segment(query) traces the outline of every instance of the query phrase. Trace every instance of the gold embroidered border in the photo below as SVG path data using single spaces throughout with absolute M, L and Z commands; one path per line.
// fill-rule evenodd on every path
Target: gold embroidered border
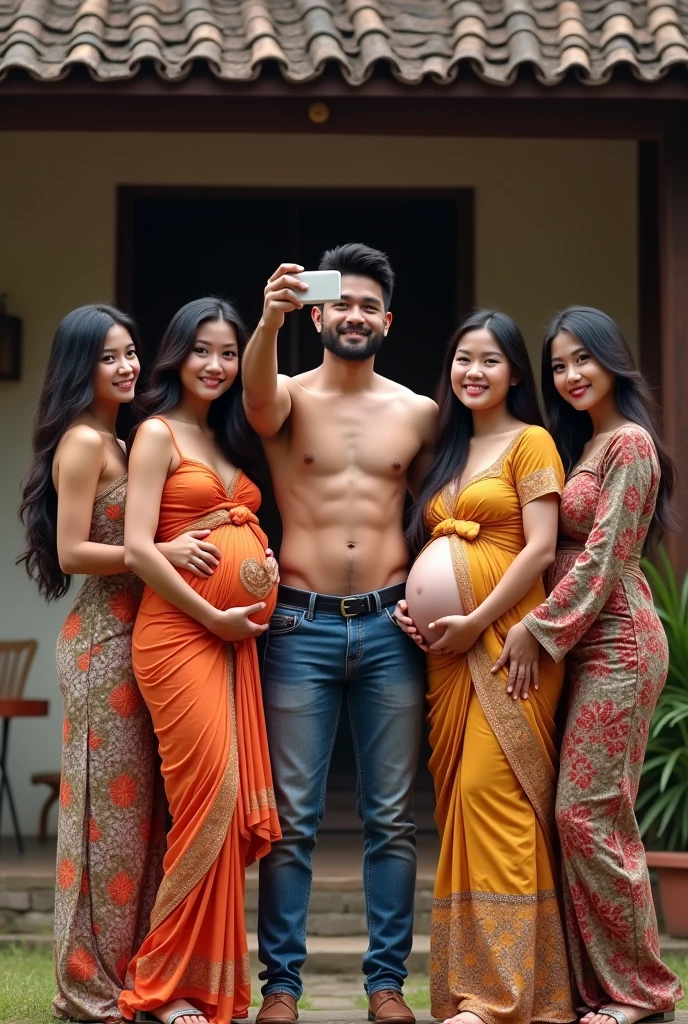
M 459 903 L 475 901 L 499 903 L 530 904 L 552 900 L 557 901 L 557 892 L 553 889 L 548 890 L 539 890 L 533 894 L 509 894 L 478 891 L 470 891 L 453 893 L 447 898 L 433 898 L 433 907 L 440 909 L 445 909 Z
M 241 469 L 237 468 L 228 488 L 226 489 L 228 498 L 231 500 L 233 497 L 236 490 L 241 473 Z
M 219 526 L 230 522 L 230 512 L 226 509 L 221 509 L 211 513 L 192 523 L 184 527 L 183 533 L 200 530 L 213 529 Z
M 556 845 L 556 831 L 554 817 L 555 786 L 547 771 L 540 746 L 518 701 L 512 699 L 501 684 L 502 680 L 491 673 L 492 662 L 480 638 L 467 655 L 473 683 L 484 713 L 512 769 L 529 799 L 552 846 Z M 450 541 L 457 585 L 467 614 L 476 607 L 470 577 L 470 571 L 463 541 L 455 535 Z
M 276 802 L 273 787 L 265 787 L 259 790 L 251 792 L 249 799 L 249 806 L 248 810 L 252 811 L 256 811 L 263 807 L 270 809 L 276 809 Z
M 115 480 L 102 491 L 95 496 L 93 503 L 94 505 L 99 502 L 108 497 L 120 486 L 128 480 L 128 476 L 126 473 L 115 479 Z
M 235 682 L 234 648 L 227 644 L 228 698 L 231 735 L 229 752 L 223 779 L 210 811 L 193 840 L 187 854 L 163 877 L 151 916 L 151 929 L 156 928 L 182 902 L 208 871 L 218 856 L 227 834 L 235 810 L 239 781 L 238 747 L 236 729 Z
M 484 469 L 476 473 L 467 480 L 465 484 L 459 487 L 459 479 L 454 480 L 444 488 L 442 495 L 445 506 L 448 512 L 454 508 L 458 498 L 468 487 L 485 479 L 500 477 L 502 473 L 504 462 L 523 435 L 530 428 L 526 426 L 521 429 L 511 440 L 507 446 L 493 462 Z
M 451 899 L 433 907 L 431 925 L 430 985 L 432 1015 L 441 1020 L 460 1011 L 473 1011 L 487 1024 L 498 1024 L 508 1018 L 514 1024 L 531 1024 L 532 1020 L 565 1023 L 575 1020 L 571 999 L 566 949 L 558 904 L 554 893 L 541 892 L 536 895 L 495 899 L 495 893 L 455 893 Z
M 176 979 L 175 988 L 180 989 L 187 987 L 197 988 L 209 994 L 230 996 L 234 995 L 237 979 L 240 984 L 250 984 L 250 971 L 249 954 L 247 953 L 232 961 L 211 961 L 201 957 L 190 957 L 180 976 Z M 185 961 L 182 954 L 171 955 L 157 954 L 142 957 L 137 961 L 136 972 L 141 979 L 149 979 L 159 974 L 161 982 L 171 981 Z
M 520 701 L 515 701 L 507 694 L 500 677 L 491 675 L 492 662 L 482 641 L 478 640 L 477 644 L 467 654 L 473 682 L 484 713 L 526 795 L 529 799 L 552 847 L 556 846 L 556 831 L 554 815 L 555 785 L 546 768 L 541 748 L 525 715 L 522 710 Z
M 453 567 L 459 593 L 461 597 L 465 615 L 475 610 L 476 605 L 468 562 L 461 538 L 455 534 L 449 537 L 449 543 Z
M 546 466 L 535 471 L 516 483 L 516 488 L 521 507 L 531 501 L 550 493 L 562 494 L 562 485 L 554 466 Z

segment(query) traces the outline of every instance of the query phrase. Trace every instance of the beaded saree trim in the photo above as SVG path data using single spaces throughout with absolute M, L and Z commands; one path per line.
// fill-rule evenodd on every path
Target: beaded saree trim
M 196 988 L 207 994 L 230 996 L 234 995 L 237 981 L 241 985 L 250 984 L 250 972 L 249 955 L 247 952 L 237 959 L 230 961 L 213 961 L 200 957 L 191 957 L 175 981 L 175 989 Z M 137 963 L 137 977 L 148 980 L 158 975 L 161 982 L 168 982 L 174 979 L 183 963 L 183 958 L 180 953 L 170 957 L 162 954 L 141 957 Z
M 481 638 L 467 654 L 473 684 L 488 722 L 523 789 L 531 803 L 550 843 L 556 847 L 556 830 L 554 818 L 555 782 L 548 773 L 539 744 L 522 709 L 520 701 L 515 701 L 507 694 L 501 677 L 492 675 L 492 662 Z M 466 613 L 475 609 L 475 602 L 470 577 L 470 571 L 463 541 L 455 535 L 450 541 L 456 580 Z

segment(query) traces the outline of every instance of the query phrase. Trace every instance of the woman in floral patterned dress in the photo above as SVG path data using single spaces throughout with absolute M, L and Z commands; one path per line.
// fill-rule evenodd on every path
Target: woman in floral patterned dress
M 674 470 L 654 424 L 652 397 L 616 324 L 600 310 L 573 306 L 556 317 L 547 332 L 543 355 L 543 391 L 553 434 L 568 474 L 560 510 L 560 531 L 557 558 L 550 572 L 551 596 L 509 631 L 498 666 L 510 661 L 509 685 L 524 696 L 522 665 L 531 663 L 541 646 L 557 662 L 566 657 L 570 707 L 562 747 L 556 813 L 563 854 L 563 885 L 571 961 L 579 993 L 589 1009 L 582 1024 L 631 1024 L 674 1019 L 674 1006 L 682 995 L 680 982 L 662 962 L 646 862 L 634 811 L 651 716 L 668 671 L 668 653 L 665 635 L 640 565 L 641 555 L 671 522 L 669 503 L 674 483 Z
M 123 542 L 127 458 L 114 430 L 119 406 L 132 400 L 139 371 L 133 323 L 122 313 L 108 306 L 85 306 L 68 313 L 55 334 L 35 423 L 33 460 L 25 481 L 20 515 L 25 525 L 26 548 L 20 559 L 47 601 L 65 595 L 73 572 L 88 575 L 64 624 L 57 646 L 58 679 L 64 700 L 63 755 L 58 835 L 55 929 L 55 968 L 58 991 L 53 1006 L 53 1014 L 64 1019 L 108 1021 L 122 1020 L 117 1003 L 129 960 L 144 938 L 162 871 L 164 798 L 152 722 L 134 680 L 131 662 L 131 633 L 144 585 L 125 568 Z M 202 540 L 206 532 L 189 535 L 161 548 L 172 564 L 184 565 L 197 556 L 211 572 L 215 547 Z

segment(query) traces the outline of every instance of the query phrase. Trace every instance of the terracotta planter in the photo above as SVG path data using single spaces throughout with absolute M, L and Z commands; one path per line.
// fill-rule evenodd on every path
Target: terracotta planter
M 656 870 L 663 915 L 666 930 L 673 938 L 688 938 L 688 852 L 672 852 L 646 851 L 647 865 Z

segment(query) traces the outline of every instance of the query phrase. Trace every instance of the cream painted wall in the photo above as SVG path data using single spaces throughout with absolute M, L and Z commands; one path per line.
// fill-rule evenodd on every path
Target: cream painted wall
M 294 186 L 473 186 L 476 190 L 476 254 L 477 302 L 496 304 L 517 318 L 534 353 L 538 348 L 543 322 L 549 313 L 571 301 L 599 305 L 619 320 L 633 346 L 637 343 L 637 284 L 635 147 L 633 143 L 345 137 L 322 135 L 297 136 L 68 133 L 0 133 L 0 290 L 10 294 L 9 310 L 24 322 L 24 368 L 20 383 L 0 383 L 0 426 L 3 445 L 0 484 L 0 638 L 38 637 L 40 646 L 26 696 L 50 698 L 50 718 L 14 722 L 10 766 L 25 833 L 35 833 L 42 793 L 27 782 L 31 772 L 59 768 L 61 707 L 54 666 L 54 643 L 71 598 L 47 608 L 13 560 L 22 543 L 16 516 L 20 480 L 29 459 L 32 416 L 54 327 L 68 309 L 87 302 L 114 299 L 116 188 L 119 184 Z

